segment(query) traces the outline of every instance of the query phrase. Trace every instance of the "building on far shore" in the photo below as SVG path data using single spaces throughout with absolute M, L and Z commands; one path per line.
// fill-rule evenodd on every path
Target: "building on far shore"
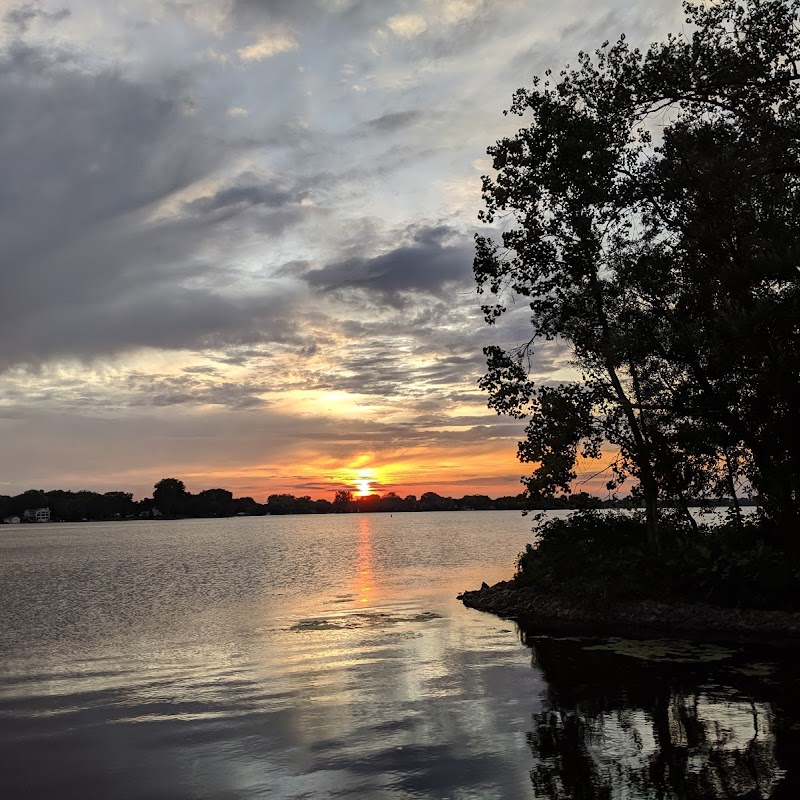
M 49 508 L 40 508 L 36 509 L 26 509 L 23 514 L 24 521 L 42 523 L 50 521 L 50 512 Z
M 6 524 L 19 524 L 21 521 L 20 517 L 16 515 L 12 515 L 4 518 L 2 522 Z

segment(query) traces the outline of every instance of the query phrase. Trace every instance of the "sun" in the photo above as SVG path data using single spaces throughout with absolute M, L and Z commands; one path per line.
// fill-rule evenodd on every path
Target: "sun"
M 363 497 L 369 496 L 372 492 L 372 484 L 374 481 L 374 471 L 370 469 L 363 469 L 358 472 L 358 477 L 354 478 L 353 482 L 357 489 L 356 496 Z

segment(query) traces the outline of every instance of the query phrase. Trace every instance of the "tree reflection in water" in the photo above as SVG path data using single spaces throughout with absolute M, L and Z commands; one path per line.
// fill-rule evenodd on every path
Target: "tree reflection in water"
M 626 645 L 628 650 L 584 640 L 525 636 L 535 663 L 543 672 L 549 686 L 542 713 L 534 714 L 533 729 L 528 737 L 535 763 L 531 776 L 536 797 L 549 800 L 634 800 L 655 799 L 674 800 L 771 799 L 800 797 L 800 780 L 792 762 L 799 753 L 797 686 L 791 666 L 795 653 L 788 653 L 786 664 L 747 661 L 742 651 L 672 643 L 674 652 L 661 652 L 656 659 L 631 654 L 637 643 L 615 640 Z M 680 659 L 680 646 L 687 655 L 714 656 L 714 661 Z M 784 680 L 780 672 L 785 669 L 792 678 Z

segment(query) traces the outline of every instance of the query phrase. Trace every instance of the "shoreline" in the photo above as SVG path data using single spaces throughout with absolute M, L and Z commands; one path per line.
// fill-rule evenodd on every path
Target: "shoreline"
M 764 642 L 788 639 L 800 647 L 800 612 L 794 611 L 730 608 L 696 603 L 643 600 L 605 605 L 574 602 L 556 595 L 536 591 L 533 587 L 516 588 L 512 581 L 501 581 L 491 587 L 484 583 L 479 590 L 465 591 L 457 596 L 466 607 L 517 621 L 527 632 L 580 633 L 587 635 L 674 635 L 728 640 L 733 639 Z

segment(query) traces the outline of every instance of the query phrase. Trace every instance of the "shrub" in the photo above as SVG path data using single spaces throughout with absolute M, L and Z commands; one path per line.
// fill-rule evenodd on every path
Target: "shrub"
M 564 519 L 546 521 L 537 531 L 538 540 L 519 555 L 515 582 L 521 586 L 530 586 L 583 602 L 609 602 L 629 599 L 690 600 L 738 607 L 787 608 L 800 606 L 800 564 L 770 543 L 769 533 L 759 521 L 738 525 L 731 520 L 721 525 L 700 525 L 698 532 L 681 517 L 666 515 L 661 525 L 661 546 L 657 553 L 647 547 L 645 522 L 639 514 L 612 514 L 584 510 Z

